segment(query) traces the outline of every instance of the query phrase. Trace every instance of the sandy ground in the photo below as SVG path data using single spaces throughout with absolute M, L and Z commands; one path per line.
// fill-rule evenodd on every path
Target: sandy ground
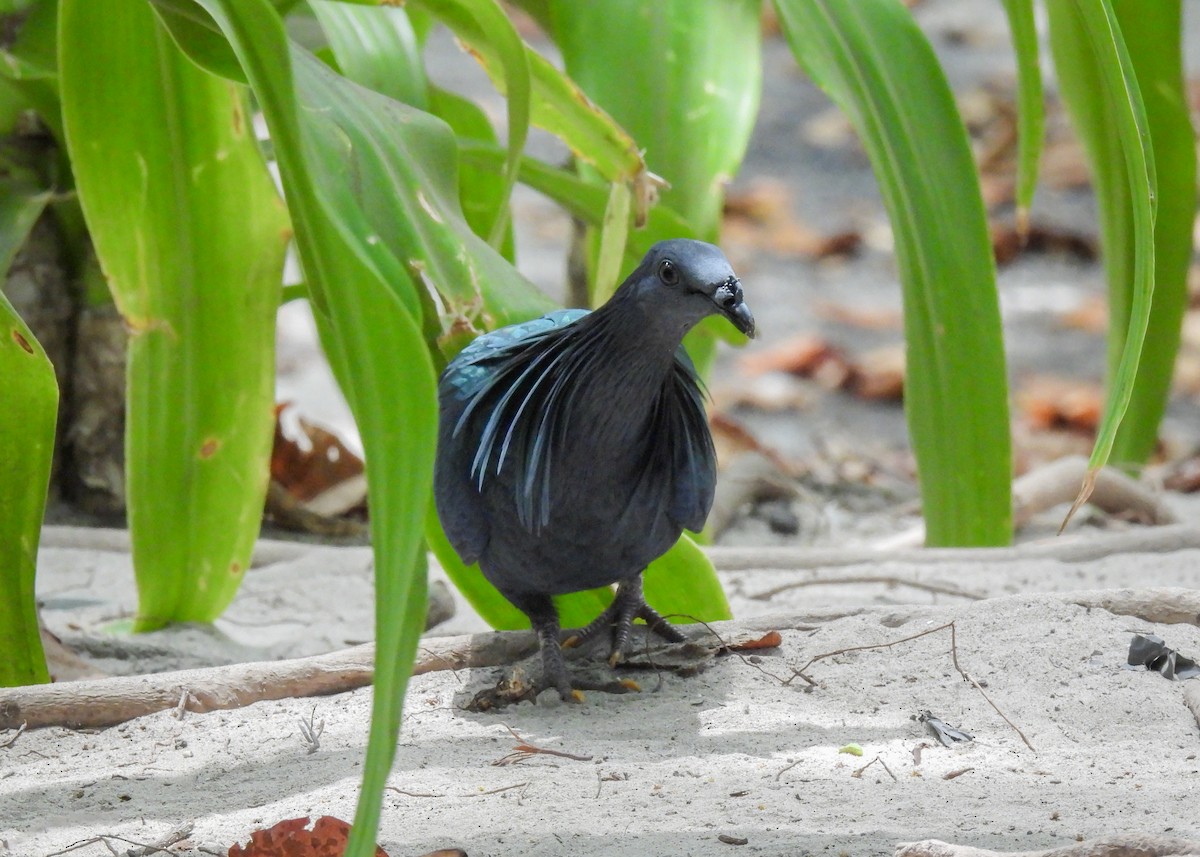
M 1153 672 L 1123 668 L 1132 632 L 1154 632 L 1184 654 L 1200 655 L 1200 622 L 1165 624 L 1072 603 L 1078 590 L 1200 586 L 1200 530 L 1186 524 L 973 553 L 715 549 L 715 557 L 741 623 L 783 631 L 783 646 L 753 658 L 723 657 L 697 676 L 637 674 L 643 693 L 619 696 L 591 693 L 580 707 L 563 705 L 552 694 L 490 715 L 461 710 L 474 692 L 496 682 L 499 669 L 431 673 L 413 679 L 379 841 L 395 857 L 457 846 L 471 855 L 717 855 L 736 848 L 717 837 L 745 838 L 744 854 L 891 854 L 897 843 L 930 837 L 1002 850 L 1029 850 L 1122 831 L 1200 838 L 1200 729 L 1186 699 L 1200 709 L 1200 681 L 1172 682 Z M 301 815 L 352 817 L 369 716 L 369 689 L 330 697 L 261 703 L 231 711 L 175 716 L 167 711 L 99 732 L 49 728 L 24 733 L 0 752 L 0 854 L 46 855 L 103 833 L 149 843 L 186 821 L 196 826 L 181 853 L 220 853 L 259 827 Z M 188 630 L 151 635 L 134 650 L 110 643 L 102 629 L 134 608 L 129 558 L 120 533 L 54 528 L 46 532 L 38 580 L 48 626 L 113 672 L 318 652 L 361 641 L 370 633 L 370 551 L 265 542 L 235 604 L 213 633 Z M 959 661 L 1035 750 L 954 669 L 948 630 L 892 647 L 829 657 L 805 668 L 812 681 L 783 682 L 818 654 L 899 640 L 954 620 Z M 915 718 L 925 709 L 976 740 L 947 750 Z M 514 761 L 512 729 L 528 744 L 585 758 L 539 755 Z M 479 619 L 462 606 L 455 618 L 432 633 L 478 632 Z M 318 750 L 308 753 L 298 724 L 312 717 L 325 723 Z M 112 854 L 96 842 L 71 853 Z M 838 751 L 853 742 L 863 756 Z

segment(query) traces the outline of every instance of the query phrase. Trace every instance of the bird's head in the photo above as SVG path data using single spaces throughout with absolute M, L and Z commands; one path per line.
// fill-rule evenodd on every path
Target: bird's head
M 755 334 L 755 320 L 744 300 L 741 284 L 721 250 L 712 244 L 690 239 L 670 239 L 654 244 L 637 269 L 630 275 L 625 285 L 634 289 L 640 300 L 654 302 L 654 314 L 687 329 L 709 315 L 719 314 L 725 317 L 741 332 L 752 339 Z

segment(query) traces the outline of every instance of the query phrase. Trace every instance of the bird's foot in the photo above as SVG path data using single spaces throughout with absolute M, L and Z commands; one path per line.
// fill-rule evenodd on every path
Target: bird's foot
M 682 642 L 687 638 L 646 602 L 643 594 L 641 574 L 620 584 L 613 601 L 597 618 L 563 642 L 562 647 L 567 648 L 581 646 L 591 641 L 605 631 L 612 630 L 612 644 L 608 661 L 613 668 L 622 660 L 629 644 L 634 620 L 641 619 L 646 623 L 648 630 L 671 642 Z

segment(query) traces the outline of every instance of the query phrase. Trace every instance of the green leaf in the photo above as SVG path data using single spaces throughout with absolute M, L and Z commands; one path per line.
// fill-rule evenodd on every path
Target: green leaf
M 552 166 L 531 157 L 524 157 L 520 164 L 519 180 L 557 203 L 572 215 L 593 226 L 601 227 L 608 206 L 609 190 L 603 185 L 582 179 L 576 173 Z M 656 241 L 677 237 L 696 238 L 692 225 L 666 206 L 655 206 L 648 211 L 645 226 L 629 231 L 627 251 L 640 259 Z M 504 153 L 496 146 L 459 138 L 459 146 L 463 164 L 485 170 L 497 171 Z
M 1024 234 L 1028 229 L 1028 214 L 1036 188 L 1039 164 L 1044 138 L 1043 88 L 1039 60 L 1039 49 L 1033 9 L 1033 0 L 1002 0 L 1008 20 L 1017 61 L 1018 83 L 1018 159 L 1016 197 L 1018 230 Z
M 928 545 L 1000 545 L 1011 540 L 1011 460 L 1005 367 L 992 251 L 978 181 L 965 132 L 948 85 L 927 40 L 898 0 L 775 0 L 783 31 L 803 69 L 831 96 L 853 122 L 871 160 L 892 225 L 903 292 L 908 365 L 904 403 L 920 477 Z
M 97 4 L 88 0 L 62 0 L 60 24 L 61 83 L 67 142 L 87 223 L 116 303 L 131 332 L 127 378 L 126 456 L 129 521 L 139 593 L 137 630 L 149 630 L 176 621 L 213 621 L 230 602 L 247 568 L 261 520 L 273 426 L 274 322 L 289 226 L 253 134 L 244 91 L 201 71 L 178 52 L 146 3 Z
M 593 166 L 607 181 L 633 181 L 640 200 L 644 194 L 646 169 L 638 146 L 625 130 L 586 97 L 577 85 L 540 54 L 525 45 L 524 50 L 531 81 L 530 119 L 533 124 L 558 136 L 580 160 Z M 469 0 L 412 0 L 411 5 L 427 10 L 449 27 L 479 61 L 499 90 L 510 97 L 506 72 L 516 61 L 506 56 L 509 42 L 495 43 L 493 33 L 482 29 L 474 16 L 462 7 Z
M 20 179 L 0 179 L 0 281 L 4 278 L 31 230 L 45 208 L 52 194 Z
M 524 44 L 511 21 L 496 0 L 410 0 L 415 7 L 424 9 L 450 25 L 459 33 L 471 33 L 475 45 L 486 44 L 487 56 L 494 61 L 490 68 L 506 97 L 508 133 L 508 153 L 504 171 L 503 198 L 506 202 L 497 208 L 495 220 L 488 233 L 489 244 L 498 249 L 502 246 L 509 224 L 509 208 L 507 201 L 515 182 L 520 159 L 523 152 L 530 122 L 533 85 L 531 77 L 531 51 Z
M 733 617 L 711 560 L 686 532 L 669 551 L 649 566 L 644 576 L 644 593 L 648 602 L 676 621 L 716 621 Z
M 310 0 L 309 5 L 329 40 L 341 73 L 357 83 L 399 101 L 428 111 L 429 92 L 419 44 L 405 10 L 395 7 L 360 6 L 328 0 Z
M 647 167 L 670 183 L 659 201 L 688 221 L 703 240 L 716 241 L 719 231 L 725 184 L 739 171 L 757 115 L 762 82 L 760 0 L 588 0 L 553 0 L 549 4 L 550 28 L 562 53 L 567 72 L 580 88 L 629 132 L 645 152 Z
M 430 110 L 449 125 L 456 135 L 461 145 L 472 141 L 492 148 L 499 156 L 494 170 L 481 169 L 460 158 L 459 196 L 465 218 L 477 235 L 486 237 L 499 216 L 498 208 L 509 205 L 510 192 L 504 172 L 507 162 L 507 151 L 498 147 L 496 134 L 485 112 L 475 102 L 449 91 L 434 87 L 430 93 Z M 510 221 L 504 240 L 498 249 L 510 263 L 515 260 L 515 241 Z
M 0 74 L 21 96 L 27 108 L 35 111 L 58 141 L 62 141 L 62 126 L 57 85 L 56 38 L 58 4 L 49 0 L 42 0 L 32 4 L 20 27 L 15 40 L 0 52 Z
M 1112 5 L 1106 0 L 1055 0 L 1049 3 L 1051 45 L 1062 95 L 1087 153 L 1099 207 L 1110 299 L 1109 390 L 1089 468 L 1094 472 L 1116 451 L 1117 432 L 1137 390 L 1137 423 L 1123 434 L 1118 464 L 1139 464 L 1153 448 L 1178 341 L 1194 204 L 1194 153 L 1181 150 L 1193 145 L 1183 98 L 1179 52 L 1179 3 L 1171 1 L 1125 8 L 1147 79 L 1155 90 L 1156 124 L 1150 125 L 1142 86 Z M 1152 360 L 1143 370 L 1139 364 L 1153 313 L 1159 342 L 1151 343 Z M 1165 191 L 1167 206 L 1156 228 L 1156 209 Z M 1160 157 L 1165 168 L 1181 173 L 1176 178 L 1155 168 Z M 1168 256 L 1159 261 L 1156 246 L 1161 243 Z
M 0 652 L 0 688 L 48 682 L 49 678 L 39 631 L 34 587 L 36 559 L 49 480 L 59 394 L 54 371 L 43 349 L 0 291 L 0 377 L 5 380 L 0 386 Z

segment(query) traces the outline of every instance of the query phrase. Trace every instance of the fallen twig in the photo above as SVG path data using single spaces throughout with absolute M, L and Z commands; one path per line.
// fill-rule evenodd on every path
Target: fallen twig
M 81 848 L 96 844 L 103 844 L 111 853 L 117 853 L 112 844 L 115 841 L 135 847 L 126 852 L 127 857 L 145 857 L 157 853 L 171 853 L 169 849 L 174 845 L 190 836 L 195 824 L 189 821 L 180 825 L 153 843 L 142 843 L 113 834 L 103 834 L 73 843 L 64 849 L 47 854 L 46 857 L 59 857 Z
M 492 795 L 527 786 L 529 781 L 483 791 L 471 792 L 460 795 L 452 795 L 431 793 L 413 792 L 405 790 L 392 786 L 386 786 L 385 790 L 394 792 L 401 795 L 418 798 L 443 798 L 447 797 L 458 798 L 468 798 Z
M 879 763 L 893 780 L 899 782 L 896 776 L 886 764 L 882 757 L 876 755 L 871 761 L 854 771 L 851 775 L 854 778 L 861 778 L 863 773 L 874 764 Z
M 897 846 L 894 857 L 1131 857 L 1181 857 L 1185 855 L 1200 855 L 1200 842 L 1141 834 L 1120 834 L 1046 850 L 1017 852 L 1001 852 L 969 846 L 952 844 L 937 840 L 903 843 Z
M 996 705 L 987 695 L 977 681 L 962 669 L 959 664 L 957 654 L 955 621 L 950 622 L 900 639 L 878 644 L 848 647 L 814 656 L 799 669 L 793 668 L 793 676 L 783 683 L 788 686 L 797 678 L 802 678 L 812 686 L 817 683 L 804 672 L 813 664 L 822 660 L 839 655 L 855 652 L 889 648 L 949 629 L 951 633 L 951 652 L 953 665 L 963 679 L 974 687 L 997 713 L 1018 735 L 1029 749 L 1036 752 L 1036 750 L 1024 734 Z
M 27 722 L 22 722 L 16 729 L 15 733 L 12 736 L 2 743 L 0 743 L 0 749 L 7 749 L 13 746 L 20 737 L 25 731 L 27 727 Z
M 802 678 L 810 684 L 817 684 L 804 672 L 812 665 L 822 660 L 839 655 L 855 652 L 889 648 L 927 636 L 953 627 L 954 621 L 906 637 L 885 643 L 848 647 L 816 655 L 798 669 L 793 668 L 793 675 L 782 683 L 786 686 L 790 684 L 797 678 Z
M 1025 735 L 1001 710 L 990 698 L 979 683 L 959 666 L 957 651 L 955 622 L 950 622 L 951 636 L 951 652 L 953 664 L 963 679 L 973 686 L 1004 721 L 1015 731 L 1030 750 L 1036 753 L 1037 751 Z
M 556 750 L 538 747 L 528 743 L 508 725 L 502 724 L 519 743 L 512 752 L 503 757 L 492 762 L 492 766 L 506 766 L 520 763 L 539 754 L 550 755 L 577 761 L 592 761 L 593 755 L 584 756 Z
M 747 596 L 751 599 L 765 601 L 784 592 L 809 586 L 824 585 L 879 584 L 908 587 L 936 594 L 940 594 L 974 600 L 981 600 L 987 596 L 983 594 L 964 590 L 953 586 L 903 578 L 892 575 L 855 575 L 851 576 L 813 578 L 781 585 L 765 591 Z
M 1003 548 L 915 548 L 890 550 L 885 554 L 875 549 L 804 548 L 782 547 L 710 547 L 705 549 L 718 571 L 791 570 L 833 568 L 877 563 L 884 559 L 891 563 L 931 565 L 988 562 L 1011 562 L 1040 558 L 1056 559 L 1068 562 L 1084 562 L 1127 553 L 1160 553 L 1200 548 L 1200 528 L 1192 524 L 1175 524 L 1156 527 L 1138 528 L 1111 534 L 1089 534 L 1085 537 L 1072 535 L 1049 541 Z

